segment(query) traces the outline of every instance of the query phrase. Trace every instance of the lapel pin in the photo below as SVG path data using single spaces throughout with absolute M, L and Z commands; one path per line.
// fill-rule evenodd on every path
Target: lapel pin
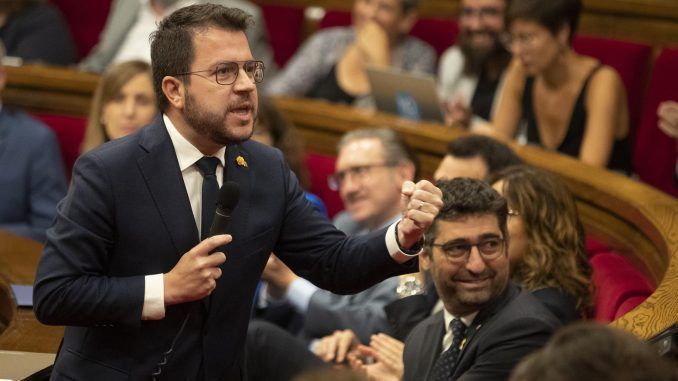
M 243 156 L 239 155 L 236 158 L 236 163 L 238 166 L 247 168 L 248 167 L 248 163 L 246 161 Z

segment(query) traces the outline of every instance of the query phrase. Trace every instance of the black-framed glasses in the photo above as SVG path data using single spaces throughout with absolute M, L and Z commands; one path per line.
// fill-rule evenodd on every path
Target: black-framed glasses
M 376 164 L 366 165 L 351 167 L 328 176 L 328 185 L 331 190 L 337 191 L 340 187 L 346 180 L 349 177 L 358 181 L 364 180 L 367 176 L 374 168 L 385 167 L 392 167 L 396 164 L 388 163 L 384 163 L 382 164 Z
M 471 250 L 475 246 L 483 258 L 487 260 L 493 260 L 502 255 L 505 241 L 503 238 L 497 237 L 483 239 L 476 243 L 460 241 L 453 241 L 440 244 L 432 243 L 431 246 L 440 247 L 445 257 L 449 260 L 456 263 L 462 263 L 467 261 L 470 255 Z
M 173 76 L 188 75 L 197 75 L 207 79 L 209 79 L 205 76 L 199 74 L 202 73 L 211 73 L 214 77 L 217 84 L 224 85 L 232 85 L 237 79 L 241 66 L 248 78 L 255 83 L 259 83 L 263 81 L 264 77 L 265 66 L 263 61 L 249 60 L 247 61 L 230 61 L 219 63 L 212 69 L 190 72 L 174 74 Z

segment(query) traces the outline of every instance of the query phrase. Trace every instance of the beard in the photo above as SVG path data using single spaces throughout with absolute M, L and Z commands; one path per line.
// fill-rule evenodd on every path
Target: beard
M 482 31 L 476 32 L 462 31 L 459 36 L 459 45 L 462 53 L 465 59 L 463 71 L 464 75 L 471 75 L 478 76 L 485 71 L 496 72 L 498 77 L 511 60 L 511 53 L 501 43 L 498 34 L 490 31 Z M 473 45 L 473 36 L 476 34 L 486 34 L 490 36 L 493 42 L 490 47 L 479 48 Z
M 190 93 L 187 93 L 185 102 L 184 117 L 187 123 L 199 134 L 218 144 L 223 145 L 238 143 L 248 140 L 253 135 L 253 126 L 256 120 L 257 110 L 256 103 L 248 99 L 229 104 L 222 114 L 209 111 L 199 106 Z M 253 115 L 252 120 L 245 125 L 237 126 L 227 126 L 228 114 L 234 110 L 243 107 L 247 107 L 251 108 Z M 241 131 L 246 128 L 247 130 Z

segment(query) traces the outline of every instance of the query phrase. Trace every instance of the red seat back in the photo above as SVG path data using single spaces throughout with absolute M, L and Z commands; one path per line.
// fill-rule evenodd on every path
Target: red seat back
M 279 67 L 283 67 L 300 45 L 304 20 L 304 9 L 299 7 L 273 4 L 262 4 L 261 7 L 268 32 L 269 41 L 274 51 L 274 60 Z
M 352 17 L 351 12 L 347 11 L 333 10 L 327 10 L 325 14 L 319 23 L 319 28 L 321 29 L 333 27 L 344 26 L 348 26 L 352 24 Z
M 675 172 L 675 164 L 678 157 L 676 140 L 664 134 L 657 126 L 658 121 L 657 110 L 660 103 L 664 101 L 671 100 L 678 102 L 678 49 L 664 49 L 660 54 L 655 62 L 645 99 L 640 127 L 637 131 L 633 155 L 634 170 L 640 177 L 645 182 L 678 198 L 678 188 L 674 180 Z
M 84 136 L 86 125 L 86 118 L 80 117 L 76 117 L 48 114 L 34 114 L 33 116 L 40 120 L 53 130 L 56 135 L 59 142 L 62 155 L 64 162 L 64 167 L 69 178 L 74 164 L 80 153 L 80 149 Z
M 332 218 L 335 214 L 344 209 L 343 204 L 337 191 L 331 190 L 328 185 L 327 177 L 335 172 L 335 167 L 336 157 L 310 152 L 306 153 L 306 164 L 309 170 L 311 181 L 311 186 L 309 191 L 321 198 L 327 208 L 329 217 Z
M 423 18 L 418 20 L 412 29 L 410 34 L 430 44 L 436 51 L 438 57 L 440 57 L 444 51 L 455 43 L 459 30 L 458 24 L 455 20 L 447 19 Z
M 99 40 L 100 35 L 106 22 L 109 13 L 112 0 L 97 0 L 93 1 L 71 0 L 49 0 L 61 10 L 68 24 L 77 48 L 78 52 L 80 58 L 85 57 Z
M 596 58 L 604 64 L 612 67 L 618 72 L 624 84 L 627 95 L 632 139 L 639 124 L 643 98 L 646 75 L 649 67 L 652 48 L 648 45 L 631 42 L 598 37 L 576 35 L 572 45 L 578 53 Z
M 653 291 L 649 281 L 620 254 L 612 250 L 593 253 L 589 259 L 593 272 L 593 280 L 596 288 L 594 313 L 593 318 L 598 321 L 609 322 L 620 317 L 644 301 Z

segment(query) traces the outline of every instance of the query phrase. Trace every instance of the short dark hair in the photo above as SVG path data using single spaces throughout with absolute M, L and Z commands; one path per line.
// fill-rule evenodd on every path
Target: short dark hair
M 448 144 L 447 151 L 449 155 L 459 158 L 470 158 L 480 156 L 488 168 L 488 175 L 492 174 L 504 168 L 514 165 L 522 164 L 521 159 L 507 145 L 489 137 L 481 135 L 469 135 L 453 140 Z
M 215 27 L 230 31 L 246 31 L 249 25 L 253 23 L 251 15 L 237 8 L 229 8 L 219 5 L 206 3 L 188 6 L 177 10 L 163 20 L 159 25 L 157 30 L 151 36 L 151 60 L 153 75 L 153 84 L 160 110 L 165 111 L 169 103 L 162 91 L 162 79 L 166 76 L 170 76 L 191 71 L 190 67 L 195 57 L 195 50 L 193 44 L 193 38 L 196 31 L 203 30 L 211 27 Z M 185 83 L 190 83 L 190 76 L 181 76 L 181 80 Z
M 571 44 L 574 33 L 577 29 L 579 16 L 581 12 L 582 6 L 581 0 L 550 0 L 546 1 L 540 0 L 510 0 L 506 15 L 506 28 L 510 27 L 511 23 L 518 19 L 533 21 L 545 27 L 554 35 L 565 25 L 569 25 L 570 29 L 569 39 Z
M 656 350 L 630 333 L 603 324 L 591 322 L 577 322 L 561 328 L 542 349 L 528 356 L 517 365 L 511 376 L 510 381 L 535 381 L 539 380 L 562 381 L 594 380 L 603 381 L 642 381 L 646 380 L 661 381 L 677 381 L 678 377 L 669 362 L 659 356 Z
M 425 245 L 428 249 L 438 236 L 437 226 L 439 220 L 454 221 L 468 216 L 479 215 L 492 214 L 496 216 L 502 236 L 507 243 L 508 241 L 507 224 L 508 208 L 506 200 L 487 183 L 481 180 L 468 178 L 455 178 L 451 180 L 440 180 L 436 184 L 441 190 L 443 194 L 443 205 L 426 235 L 426 240 Z

